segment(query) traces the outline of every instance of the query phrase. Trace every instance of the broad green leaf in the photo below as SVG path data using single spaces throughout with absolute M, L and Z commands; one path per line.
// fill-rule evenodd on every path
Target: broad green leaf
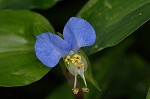
M 149 88 L 146 98 L 146 99 L 150 99 L 150 88 Z
M 21 86 L 29 84 L 38 80 L 44 76 L 50 69 L 43 65 L 39 61 L 36 57 L 34 51 L 34 45 L 36 38 L 36 34 L 43 32 L 49 31 L 54 32 L 53 28 L 45 18 L 39 14 L 28 11 L 18 10 L 20 11 L 12 10 L 0 10 L 0 58 L 0 86 Z
M 52 6 L 57 2 L 59 1 L 57 0 L 8 0 L 10 1 L 6 0 L 0 0 L 0 9 L 30 9 L 39 8 L 44 9 L 48 8 Z
M 101 50 L 107 47 L 113 46 L 119 43 L 139 27 L 147 21 L 150 17 L 150 0 L 135 0 L 137 1 L 131 0 L 90 0 L 83 8 L 78 14 L 77 16 L 85 19 L 90 22 L 90 23 L 94 28 L 96 31 L 97 38 L 96 43 L 92 46 L 88 47 L 84 49 L 88 54 L 92 54 L 93 53 Z

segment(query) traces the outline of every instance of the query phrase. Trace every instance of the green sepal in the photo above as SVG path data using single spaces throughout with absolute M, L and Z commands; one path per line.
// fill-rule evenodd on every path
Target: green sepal
M 100 91 L 101 91 L 100 87 L 99 87 L 98 83 L 94 78 L 92 72 L 92 67 L 90 62 L 87 56 L 84 52 L 84 51 L 80 49 L 79 53 L 82 55 L 83 55 L 87 62 L 88 66 L 88 67 L 84 74 L 85 74 L 85 76 L 86 80 L 87 80 L 96 88 Z

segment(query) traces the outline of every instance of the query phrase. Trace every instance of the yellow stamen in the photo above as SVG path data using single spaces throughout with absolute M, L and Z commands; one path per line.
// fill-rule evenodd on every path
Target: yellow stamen
M 80 68 L 84 67 L 84 64 L 80 64 L 79 66 Z
M 78 64 L 75 66 L 79 69 L 80 69 L 85 66 L 84 65 L 84 64 Z
M 74 51 L 70 51 L 69 55 L 66 57 L 65 62 L 67 62 L 68 66 L 68 68 L 72 75 L 73 74 L 75 77 L 74 82 L 74 86 L 72 90 L 74 94 L 78 94 L 79 92 L 79 88 L 75 87 L 77 86 L 77 75 L 80 75 L 82 78 L 84 82 L 85 86 L 86 87 L 82 88 L 82 91 L 86 93 L 89 93 L 89 88 L 88 90 L 87 85 L 84 75 L 85 70 L 86 72 L 87 67 L 87 63 L 85 58 L 83 58 L 85 57 L 79 54 L 75 54 L 75 52 Z
M 81 89 L 83 90 L 82 91 L 86 93 L 89 93 L 89 89 L 86 87 Z
M 66 61 L 68 65 L 69 64 L 71 60 L 70 56 L 68 55 L 65 60 L 65 63 Z
M 74 94 L 78 94 L 79 90 L 78 88 L 76 88 L 72 89 L 72 90 Z
M 75 66 L 79 69 L 83 67 L 84 66 L 83 62 L 81 65 L 81 56 L 79 54 L 75 54 L 73 57 L 72 59 L 71 57 L 71 61 L 74 65 Z
M 76 59 L 72 58 L 71 60 L 73 64 L 76 64 L 78 61 Z
M 77 54 L 75 54 L 74 56 L 75 57 L 73 58 L 79 62 L 81 62 L 81 56 Z

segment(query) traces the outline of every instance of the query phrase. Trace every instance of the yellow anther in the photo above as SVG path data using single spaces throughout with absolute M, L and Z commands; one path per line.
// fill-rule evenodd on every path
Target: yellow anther
M 78 61 L 77 60 L 73 58 L 72 60 L 71 58 L 71 60 L 74 65 L 77 64 Z
M 80 64 L 80 68 L 84 67 L 84 64 Z
M 80 69 L 85 66 L 83 65 L 85 64 L 79 64 L 75 66 L 79 69 Z
M 69 64 L 71 60 L 70 56 L 68 55 L 65 60 L 65 63 L 66 61 L 68 65 Z
M 86 93 L 89 93 L 89 89 L 86 87 L 81 89 L 83 90 L 82 91 Z
M 81 56 L 77 54 L 75 54 L 74 57 L 75 60 L 77 60 L 77 62 L 81 62 Z
M 78 94 L 79 90 L 78 88 L 76 88 L 72 89 L 72 90 L 74 94 Z

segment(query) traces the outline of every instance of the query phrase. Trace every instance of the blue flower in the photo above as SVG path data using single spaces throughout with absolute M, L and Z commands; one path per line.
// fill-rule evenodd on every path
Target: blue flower
M 37 36 L 37 39 L 35 45 L 35 52 L 38 59 L 44 64 L 49 67 L 52 67 L 56 66 L 61 58 L 64 57 L 66 62 L 68 66 L 68 70 L 69 70 L 71 74 L 75 76 L 75 81 L 73 91 L 74 94 L 77 94 L 79 90 L 80 89 L 76 88 L 77 78 L 76 78 L 78 74 L 82 77 L 86 87 L 81 89 L 85 92 L 88 92 L 88 90 L 84 75 L 85 70 L 86 72 L 87 67 L 87 63 L 84 57 L 79 53 L 78 52 L 81 47 L 93 45 L 96 39 L 95 31 L 93 27 L 85 20 L 80 18 L 72 17 L 71 17 L 66 24 L 63 31 L 63 37 L 64 39 L 61 38 L 55 34 L 50 33 L 52 32 L 43 33 Z

